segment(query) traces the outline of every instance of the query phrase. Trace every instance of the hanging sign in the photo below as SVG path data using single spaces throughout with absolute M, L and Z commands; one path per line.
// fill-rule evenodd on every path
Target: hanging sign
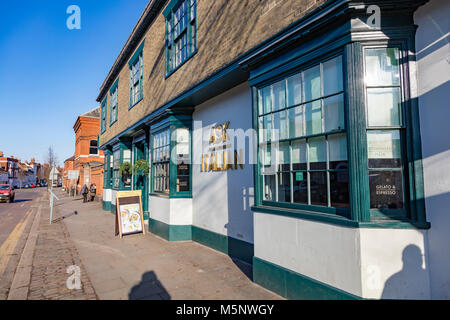
M 115 231 L 116 235 L 120 235 L 120 239 L 125 235 L 136 234 L 141 233 L 145 234 L 143 213 L 141 200 L 142 192 L 140 189 L 135 191 L 122 191 L 117 193 L 116 204 L 116 229 Z

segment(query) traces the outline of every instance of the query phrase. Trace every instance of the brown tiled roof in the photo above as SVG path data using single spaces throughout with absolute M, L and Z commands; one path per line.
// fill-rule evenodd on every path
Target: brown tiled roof
M 95 108 L 79 116 L 83 117 L 100 118 L 100 108 L 99 106 Z

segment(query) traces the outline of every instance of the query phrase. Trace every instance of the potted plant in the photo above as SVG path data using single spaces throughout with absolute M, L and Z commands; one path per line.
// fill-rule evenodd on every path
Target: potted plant
M 119 171 L 121 178 L 122 176 L 122 181 L 123 181 L 125 185 L 129 185 L 131 182 L 132 169 L 132 165 L 128 162 L 123 162 L 120 166 Z
M 134 166 L 133 167 L 133 173 L 138 176 L 138 175 L 141 176 L 143 175 L 148 176 L 149 172 L 149 165 L 148 161 L 147 161 L 143 159 L 136 161 Z

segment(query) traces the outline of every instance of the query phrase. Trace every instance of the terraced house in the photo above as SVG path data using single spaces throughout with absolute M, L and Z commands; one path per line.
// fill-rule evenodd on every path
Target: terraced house
M 446 206 L 450 195 L 448 126 L 442 119 L 449 102 L 448 2 L 435 0 L 365 1 L 339 0 L 151 0 L 139 20 L 101 87 L 98 97 L 101 108 L 100 148 L 106 152 L 103 208 L 115 213 L 116 191 L 140 189 L 149 231 L 171 241 L 193 240 L 252 264 L 254 282 L 291 299 L 416 298 L 450 298 L 449 221 Z M 125 170 L 137 162 L 149 164 L 148 170 Z

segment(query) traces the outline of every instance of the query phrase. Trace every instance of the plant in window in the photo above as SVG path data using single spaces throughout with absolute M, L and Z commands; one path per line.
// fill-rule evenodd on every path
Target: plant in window
M 149 172 L 149 162 L 143 159 L 139 160 L 138 159 L 133 167 L 133 171 L 135 175 L 143 176 L 142 175 L 148 176 Z
M 120 166 L 119 172 L 121 177 L 122 177 L 122 181 L 126 184 L 129 184 L 130 178 L 132 174 L 132 165 L 128 162 L 123 162 Z

